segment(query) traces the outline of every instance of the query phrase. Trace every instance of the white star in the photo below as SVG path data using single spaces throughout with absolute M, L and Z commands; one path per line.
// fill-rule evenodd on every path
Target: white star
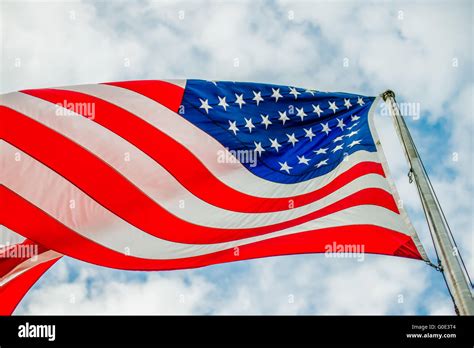
M 271 139 L 269 139 L 271 143 L 271 147 L 275 148 L 276 152 L 278 152 L 279 151 L 279 147 L 283 146 L 279 144 L 277 138 L 273 139 L 269 138 Z
M 207 115 L 210 108 L 211 110 L 212 108 L 208 103 L 208 99 L 202 100 L 203 99 L 199 99 L 201 103 L 201 104 L 200 108 L 205 109 L 206 113 Z
M 362 140 L 357 140 L 353 141 L 351 144 L 347 145 L 351 148 L 356 145 L 360 145 L 361 141 Z
M 287 120 L 289 120 L 291 119 L 287 116 L 286 111 L 282 112 L 278 111 L 279 115 L 280 115 L 279 120 L 281 120 L 283 122 L 283 126 Z
M 209 82 L 215 85 L 216 86 L 217 86 L 217 82 L 214 80 L 206 80 Z
M 308 93 L 310 93 L 313 97 L 316 92 L 316 90 L 312 89 L 306 89 L 305 92 Z
M 241 109 L 243 104 L 247 104 L 246 103 L 243 99 L 243 95 L 242 93 L 239 97 L 239 95 L 235 94 L 236 98 L 237 98 L 235 102 L 236 103 L 238 104 L 240 109 Z
M 301 119 L 302 122 L 304 118 L 305 117 L 308 115 L 304 112 L 304 109 L 302 108 L 300 109 L 296 107 L 297 113 L 297 117 L 298 115 Z
M 266 125 L 265 126 L 265 128 L 266 130 L 271 123 L 272 125 L 272 123 L 269 119 L 269 115 L 260 115 L 262 119 L 261 125 L 262 124 Z
M 337 145 L 333 150 L 330 151 L 333 153 L 337 152 L 338 151 L 343 149 L 343 144 L 341 144 Z
M 320 125 L 324 128 L 320 131 L 326 133 L 327 136 L 328 134 L 331 130 L 328 125 L 328 123 L 325 124 L 321 123 Z
M 278 102 L 278 99 L 283 97 L 282 96 L 280 93 L 279 88 L 277 89 L 272 88 L 273 94 L 270 96 L 273 98 L 275 98 L 275 102 Z
M 346 125 L 344 124 L 343 119 L 337 119 L 338 122 L 337 127 L 339 127 L 342 131 Z
M 260 91 L 258 92 L 252 91 L 254 95 L 254 98 L 252 100 L 256 101 L 257 107 L 259 104 L 259 102 L 265 100 L 261 97 L 261 93 Z
M 285 171 L 289 174 L 291 169 L 293 168 L 289 166 L 286 161 L 284 163 L 278 162 L 279 163 L 281 167 L 280 169 L 281 171 Z
M 366 103 L 364 102 L 362 97 L 358 97 L 357 104 L 360 104 L 358 105 L 362 106 Z
M 328 148 L 321 148 L 315 151 L 312 152 L 315 152 L 317 154 L 327 154 L 327 152 Z
M 286 134 L 288 138 L 288 142 L 292 144 L 294 148 L 296 142 L 300 141 L 295 137 L 295 134 L 294 133 L 290 134 L 292 135 Z
M 236 121 L 233 121 L 233 122 L 229 120 L 229 123 L 230 125 L 228 129 L 229 130 L 233 131 L 234 135 L 236 135 L 236 132 L 239 131 L 239 130 L 236 125 Z
M 310 159 L 305 158 L 305 156 L 304 155 L 300 157 L 300 156 L 297 155 L 298 160 L 298 164 L 304 164 L 309 165 L 309 161 Z
M 310 140 L 311 143 L 312 139 L 315 135 L 312 130 L 312 128 L 308 128 L 310 129 L 304 129 L 305 133 L 306 133 L 305 137 L 308 137 Z
M 353 105 L 350 103 L 350 99 L 344 99 L 344 106 L 348 109 Z
M 329 164 L 327 163 L 328 159 L 326 159 L 321 161 L 317 164 L 316 165 L 317 169 L 318 168 L 324 165 L 325 165 Z
M 329 109 L 333 110 L 333 113 L 336 113 L 336 110 L 338 110 L 338 107 L 336 106 L 336 102 L 333 102 L 329 101 L 328 100 L 329 106 L 330 104 Z
M 344 135 L 342 135 L 338 137 L 333 140 L 333 143 L 335 143 L 339 141 L 342 141 L 344 137 Z
M 218 96 L 219 101 L 218 105 L 223 107 L 226 112 L 226 107 L 230 105 L 226 103 L 226 98 L 225 96 L 223 97 Z
M 297 89 L 293 87 L 289 87 L 290 91 L 289 94 L 295 95 L 294 96 L 296 101 L 298 95 L 301 94 L 301 93 L 296 90 Z
M 319 118 L 320 116 L 320 114 L 324 112 L 320 107 L 319 103 L 317 106 L 312 105 L 313 109 L 313 111 L 315 114 L 316 112 Z
M 356 115 L 352 115 L 354 116 L 351 116 L 351 120 L 352 122 L 356 121 L 360 119 L 360 117 Z
M 352 137 L 354 135 L 358 134 L 359 130 L 355 131 L 353 131 L 349 134 L 345 136 L 347 137 Z
M 357 124 L 358 126 L 358 122 L 355 123 L 351 126 L 346 129 L 350 130 L 356 126 Z
M 254 141 L 255 148 L 254 151 L 258 153 L 260 158 L 263 151 L 264 153 L 265 149 L 262 147 L 261 142 L 258 142 L 258 143 Z
M 255 127 L 252 122 L 252 121 L 251 117 L 250 119 L 244 118 L 246 123 L 244 127 L 248 128 L 249 129 L 249 133 L 253 132 L 252 131 L 252 128 L 256 128 Z

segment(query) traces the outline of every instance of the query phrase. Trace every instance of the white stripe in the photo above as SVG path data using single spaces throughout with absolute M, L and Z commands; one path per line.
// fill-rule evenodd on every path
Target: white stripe
M 124 176 L 152 200 L 177 217 L 188 222 L 204 226 L 227 228 L 247 228 L 263 226 L 285 221 L 302 216 L 339 200 L 364 188 L 373 187 L 390 191 L 385 179 L 379 175 L 373 174 L 367 175 L 357 179 L 322 199 L 304 206 L 279 212 L 267 213 L 241 213 L 231 211 L 214 206 L 196 197 L 185 188 L 168 172 L 150 157 L 128 142 L 100 125 L 81 116 L 56 116 L 57 105 L 20 93 L 12 93 L 4 101 L 5 105 L 25 114 L 29 117 L 62 134 L 99 157 Z M 16 173 L 26 170 L 21 167 L 27 163 L 20 161 L 15 161 L 13 153 L 10 157 L 10 163 L 3 164 L 3 168 L 11 168 L 10 175 L 16 179 Z M 364 156 L 373 153 L 358 152 L 351 156 L 352 160 L 342 163 L 353 163 L 358 161 Z M 335 176 L 346 168 L 341 164 L 330 176 Z M 292 188 L 281 184 L 289 193 Z M 126 161 L 124 157 L 126 153 L 130 161 Z M 333 179 L 326 175 L 323 179 Z
M 49 250 L 34 257 L 26 260 L 19 264 L 9 272 L 0 278 L 0 287 L 6 284 L 30 269 L 40 264 L 62 256 L 63 255 L 51 250 Z
M 100 98 L 116 105 L 134 114 L 168 135 L 183 145 L 192 153 L 218 178 L 233 189 L 255 196 L 264 197 L 292 197 L 296 191 L 299 195 L 310 192 L 334 179 L 339 173 L 351 167 L 362 160 L 380 162 L 376 153 L 363 152 L 359 151 L 349 156 L 348 161 L 341 163 L 337 171 L 333 171 L 323 176 L 303 182 L 291 184 L 280 184 L 265 180 L 251 173 L 240 162 L 232 163 L 222 163 L 216 160 L 218 154 L 224 152 L 229 154 L 226 158 L 233 157 L 218 141 L 192 124 L 180 115 L 153 100 L 135 92 L 122 88 L 106 85 L 95 84 L 64 87 L 60 89 L 80 92 Z
M 186 79 L 160 79 L 158 81 L 165 82 L 172 84 L 183 89 L 185 89 L 187 81 Z M 70 87 L 69 85 L 67 86 L 53 87 L 56 89 L 64 89 Z M 115 82 L 111 82 L 111 83 L 130 82 L 128 81 L 113 81 Z M 157 81 L 157 80 L 151 80 L 153 81 Z M 106 84 L 107 82 L 103 83 Z M 117 87 L 120 88 L 122 87 Z
M 316 229 L 352 224 L 367 224 L 370 216 L 370 223 L 404 233 L 406 226 L 398 215 L 386 209 L 374 206 L 360 206 L 344 210 L 310 222 L 294 227 L 260 236 L 229 242 L 205 245 L 197 245 L 171 242 L 157 238 L 142 231 L 129 224 L 97 203 L 61 176 L 19 150 L 2 141 L 2 153 L 17 151 L 21 153 L 22 171 L 17 173 L 16 177 L 7 174 L 5 180 L 5 186 L 18 194 L 69 228 L 86 238 L 120 253 L 129 253 L 133 256 L 152 259 L 174 259 L 202 255 L 209 253 L 232 248 L 278 236 Z M 38 190 L 38 182 L 41 182 L 41 190 Z M 71 208 L 71 200 L 75 205 Z
M 25 239 L 24 237 L 18 234 L 4 226 L 0 225 L 0 253 L 2 249 L 2 248 L 8 245 L 12 245 L 22 243 Z M 3 168 L 7 168 L 3 165 L 0 155 L 0 168 L 2 168 L 1 173 L 5 172 Z M 0 184 L 4 182 L 1 179 L 2 175 L 0 172 Z M 2 149 L 1 146 L 1 142 L 0 145 L 0 150 Z
M 167 82 L 171 84 L 173 84 L 177 86 L 183 88 L 181 89 L 185 89 L 186 84 L 187 80 L 185 79 L 172 79 L 170 80 L 159 80 L 162 81 Z
M 160 81 L 169 83 L 179 87 L 183 89 L 185 89 L 187 81 L 186 79 L 171 79 L 169 80 L 158 80 Z M 65 87 L 69 87 L 70 86 L 66 86 L 62 87 L 56 87 L 61 89 Z M 121 83 L 119 82 L 113 82 L 116 83 Z M 157 81 L 155 80 L 154 80 L 152 81 Z

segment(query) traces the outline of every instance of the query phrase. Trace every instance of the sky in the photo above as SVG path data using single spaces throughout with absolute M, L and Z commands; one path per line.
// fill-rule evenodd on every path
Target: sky
M 0 93 L 15 90 L 123 80 L 200 78 L 208 80 L 255 81 L 375 96 L 389 88 L 395 91 L 398 101 L 420 108 L 406 119 L 470 273 L 474 275 L 473 232 L 474 203 L 472 137 L 474 119 L 473 48 L 473 3 L 469 1 L 249 1 L 7 1 L 1 0 L 1 40 Z M 440 314 L 454 314 L 453 307 L 441 274 L 421 261 L 367 254 L 362 263 L 353 258 L 329 259 L 322 255 L 313 254 L 267 258 L 172 272 L 131 272 L 108 269 L 63 257 L 30 291 L 16 310 L 16 314 Z M 437 262 L 415 185 L 408 183 L 408 167 L 391 121 L 381 105 L 377 110 L 376 124 L 395 183 L 411 219 L 432 261 Z

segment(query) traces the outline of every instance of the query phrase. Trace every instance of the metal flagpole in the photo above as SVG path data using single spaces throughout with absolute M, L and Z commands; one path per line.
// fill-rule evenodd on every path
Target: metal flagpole
M 414 180 L 417 186 L 419 194 L 435 247 L 441 266 L 440 270 L 443 272 L 449 290 L 452 296 L 457 314 L 464 315 L 474 315 L 474 302 L 471 290 L 471 285 L 468 281 L 461 265 L 459 252 L 456 248 L 454 242 L 450 237 L 448 226 L 434 191 L 412 138 L 410 134 L 405 121 L 401 114 L 395 99 L 394 91 L 388 90 L 381 94 L 381 96 L 388 106 L 392 115 L 397 132 L 405 151 L 405 154 L 410 166 L 410 180 Z

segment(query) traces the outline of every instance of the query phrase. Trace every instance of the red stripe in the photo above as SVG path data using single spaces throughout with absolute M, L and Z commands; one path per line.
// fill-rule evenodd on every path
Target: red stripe
M 71 104 L 70 109 L 79 113 L 78 106 L 82 103 L 95 103 L 95 112 L 94 121 L 130 142 L 157 162 L 176 178 L 186 189 L 202 200 L 223 209 L 240 212 L 273 212 L 291 209 L 289 203 L 291 199 L 293 208 L 303 206 L 322 198 L 361 176 L 369 174 L 385 175 L 380 163 L 370 162 L 365 162 L 358 164 L 335 179 L 323 188 L 304 194 L 292 197 L 278 198 L 264 198 L 252 196 L 233 189 L 222 182 L 217 178 L 185 147 L 167 135 L 133 114 L 101 99 L 81 93 L 69 91 L 50 89 L 32 90 L 22 92 L 56 104 L 66 101 Z
M 180 219 L 166 211 L 113 169 L 98 158 L 63 136 L 35 121 L 13 110 L 4 108 L 7 113 L 3 123 L 4 132 L 3 136 L 6 141 L 17 147 L 55 171 L 75 185 L 97 202 L 129 223 L 146 232 L 160 238 L 176 242 L 201 244 L 225 242 L 264 234 L 291 227 L 353 206 L 370 204 L 380 206 L 398 213 L 398 209 L 392 195 L 386 191 L 376 188 L 366 188 L 321 209 L 300 217 L 275 224 L 254 228 L 231 229 L 215 228 L 196 225 Z
M 0 277 L 8 273 L 18 265 L 27 260 L 31 258 L 33 255 L 26 257 L 15 257 L 9 256 L 14 252 L 19 253 L 21 249 L 25 248 L 34 247 L 36 244 L 37 250 L 34 251 L 37 252 L 36 256 L 48 250 L 48 249 L 40 245 L 37 245 L 34 241 L 26 240 L 21 243 L 12 245 L 0 251 Z
M 103 266 L 122 269 L 137 270 L 168 270 L 200 267 L 215 264 L 270 256 L 309 253 L 321 253 L 326 251 L 326 246 L 335 242 L 339 245 L 363 245 L 365 253 L 390 255 L 418 259 L 422 259 L 410 236 L 388 229 L 372 225 L 357 225 L 328 228 L 282 236 L 234 248 L 199 256 L 168 260 L 154 260 L 139 258 L 116 252 L 83 237 L 65 226 L 21 197 L 4 187 L 0 187 L 0 197 L 5 200 L 7 208 L 5 215 L 5 225 L 9 228 L 58 252 L 81 260 Z
M 139 80 L 135 81 L 129 81 L 102 83 L 104 84 L 110 85 L 127 89 L 143 95 L 161 104 L 175 112 L 178 111 L 184 93 L 184 89 L 169 82 L 157 80 Z
M 28 291 L 36 282 L 60 257 L 40 264 L 36 265 L 13 279 L 3 286 L 0 287 L 0 315 L 3 316 L 11 315 L 21 300 Z

